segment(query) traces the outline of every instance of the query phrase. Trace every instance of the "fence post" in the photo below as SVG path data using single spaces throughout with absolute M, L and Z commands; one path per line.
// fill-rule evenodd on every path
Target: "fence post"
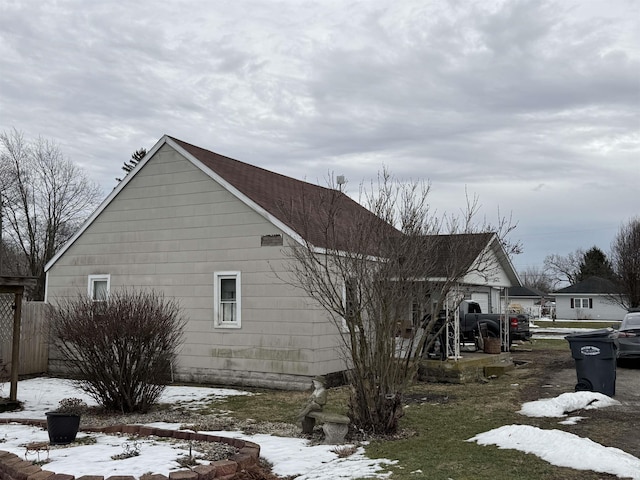
M 14 296 L 14 318 L 13 327 L 12 350 L 12 358 L 10 388 L 10 401 L 17 401 L 17 387 L 19 372 L 19 365 L 21 321 L 21 312 L 23 292 L 16 292 Z

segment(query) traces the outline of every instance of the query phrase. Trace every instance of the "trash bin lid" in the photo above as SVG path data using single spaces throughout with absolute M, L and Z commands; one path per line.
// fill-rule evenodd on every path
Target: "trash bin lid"
M 615 330 L 611 328 L 604 328 L 582 333 L 584 332 L 570 334 L 564 337 L 566 340 L 577 339 L 575 340 L 584 339 L 599 338 L 597 339 L 613 338 Z

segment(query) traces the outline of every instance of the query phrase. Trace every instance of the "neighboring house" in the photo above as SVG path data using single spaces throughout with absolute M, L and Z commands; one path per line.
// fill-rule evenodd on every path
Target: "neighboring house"
M 461 278 L 458 290 L 465 298 L 478 302 L 483 313 L 501 313 L 508 287 L 522 284 L 509 258 L 497 236 L 493 233 L 477 233 L 475 234 L 439 235 L 431 243 L 433 252 L 428 255 L 436 264 L 433 268 L 430 280 L 435 281 L 438 277 L 443 278 L 459 277 L 455 272 L 460 271 L 470 272 Z
M 534 318 L 538 318 L 547 316 L 550 317 L 554 314 L 555 306 L 553 297 L 533 288 L 525 286 L 513 286 L 508 289 L 508 295 L 509 305 L 511 309 L 522 308 L 523 312 L 528 314 Z
M 598 277 L 590 277 L 582 281 L 554 292 L 556 299 L 556 314 L 558 319 L 583 320 L 620 321 L 628 311 L 612 299 L 618 294 L 617 288 L 611 281 Z
M 294 179 L 225 157 L 164 135 L 47 265 L 46 301 L 53 304 L 60 298 L 86 294 L 98 301 L 117 288 L 154 289 L 179 300 L 187 320 L 185 339 L 173 371 L 175 378 L 184 381 L 300 389 L 308 388 L 310 377 L 342 371 L 346 366 L 337 349 L 341 343 L 340 331 L 321 308 L 288 281 L 290 259 L 283 250 L 288 244 L 307 241 L 319 249 L 328 247 L 325 232 L 321 231 L 322 217 L 328 215 L 324 200 L 330 193 L 339 203 L 333 246 L 347 245 L 346 233 L 358 218 L 369 216 L 380 224 L 381 235 L 399 235 L 398 231 L 342 193 Z M 498 304 L 500 292 L 519 281 L 496 235 L 479 236 L 478 251 L 490 252 L 499 266 L 488 280 L 469 274 L 463 294 L 483 294 L 489 306 Z M 59 368 L 52 361 L 51 370 Z

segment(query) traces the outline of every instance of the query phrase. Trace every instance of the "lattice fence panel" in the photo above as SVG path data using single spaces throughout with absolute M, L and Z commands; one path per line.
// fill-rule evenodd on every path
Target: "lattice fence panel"
M 0 344 L 1 344 L 7 341 L 12 342 L 13 329 L 14 309 L 13 309 L 15 298 L 14 294 L 0 294 Z
M 0 381 L 6 381 L 9 377 L 9 371 L 11 359 L 12 340 L 13 334 L 14 305 L 15 297 L 13 293 L 9 294 L 0 294 Z

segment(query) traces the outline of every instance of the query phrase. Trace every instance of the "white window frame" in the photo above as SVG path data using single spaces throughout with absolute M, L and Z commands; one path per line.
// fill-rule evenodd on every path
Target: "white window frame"
M 574 308 L 577 309 L 589 309 L 590 307 L 590 299 L 587 297 L 574 297 Z M 580 305 L 577 304 L 580 303 Z
M 348 306 L 347 299 L 348 301 L 347 288 L 347 284 L 348 280 L 342 284 L 342 302 L 345 312 L 348 308 Z M 344 317 L 340 317 L 340 321 L 339 330 L 343 333 L 349 333 L 349 330 L 346 319 Z
M 241 292 L 241 271 L 222 271 L 220 272 L 214 272 L 214 304 L 213 308 L 214 320 L 214 328 L 241 328 L 242 297 Z M 236 297 L 235 301 L 236 309 L 235 313 L 236 317 L 234 321 L 223 321 L 221 317 L 223 309 L 221 307 L 222 303 L 221 294 L 221 280 L 225 279 L 234 279 L 236 283 Z
M 109 297 L 110 291 L 110 274 L 95 274 L 88 276 L 88 297 L 94 302 L 100 302 L 105 300 L 99 300 L 94 297 L 94 287 L 95 283 L 99 281 L 101 282 L 106 280 L 107 286 L 106 291 L 107 289 L 107 298 Z
M 347 287 L 346 283 L 343 283 L 342 288 L 342 304 L 346 312 L 347 306 Z M 348 328 L 347 323 L 345 317 L 340 317 L 341 322 L 340 323 L 339 328 L 340 332 L 344 333 L 348 333 Z

